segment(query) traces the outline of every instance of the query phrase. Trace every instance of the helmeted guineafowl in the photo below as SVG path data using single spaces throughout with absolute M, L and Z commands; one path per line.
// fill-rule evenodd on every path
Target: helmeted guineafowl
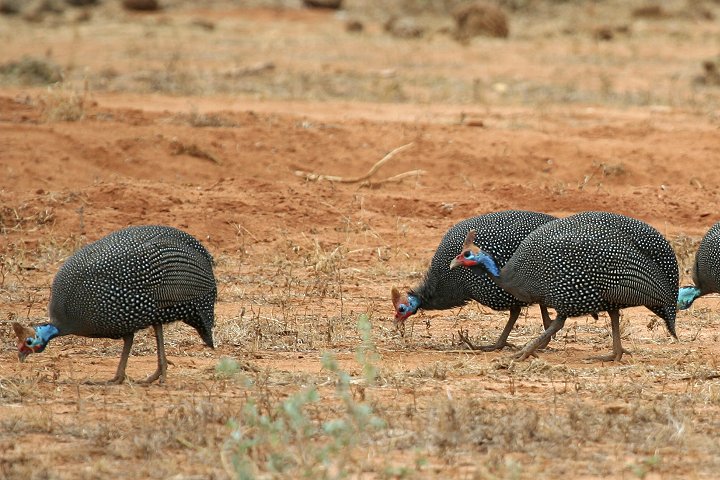
M 683 310 L 689 308 L 698 297 L 711 293 L 720 293 L 720 221 L 712 226 L 702 240 L 696 253 L 692 274 L 694 286 L 685 286 L 679 289 L 677 304 L 679 310 Z
M 158 368 L 145 382 L 164 381 L 167 368 L 167 361 L 164 349 L 162 324 L 180 320 L 195 328 L 207 346 L 213 347 L 214 307 L 217 291 L 213 270 L 213 259 L 201 243 L 189 234 L 175 228 L 164 226 L 134 226 L 117 231 L 78 250 L 60 268 L 53 281 L 49 309 L 50 322 L 31 329 L 16 323 L 13 326 L 18 337 L 18 352 L 21 362 L 31 353 L 42 352 L 51 339 L 63 335 L 76 335 L 88 337 L 124 339 L 124 346 L 115 377 L 108 383 L 122 383 L 135 332 L 151 325 L 154 329 L 157 344 Z
M 451 263 L 451 268 L 481 266 L 484 271 L 501 286 L 520 300 L 539 303 L 556 309 L 557 317 L 541 336 L 528 343 L 518 354 L 518 358 L 526 358 L 564 326 L 565 318 L 606 311 L 610 314 L 613 339 L 613 354 L 599 359 L 619 361 L 625 351 L 622 347 L 619 328 L 619 310 L 630 306 L 646 306 L 663 319 L 669 332 L 676 338 L 675 329 L 676 304 L 678 289 L 678 266 L 673 250 L 665 238 L 648 224 L 632 218 L 607 212 L 584 212 L 545 224 L 529 234 L 518 247 L 514 255 L 501 267 L 488 252 L 483 252 L 473 244 L 474 231 L 468 234 L 462 252 Z
M 547 214 L 527 211 L 510 210 L 490 213 L 463 220 L 449 229 L 442 239 L 433 257 L 429 268 L 420 284 L 403 295 L 394 287 L 391 292 L 396 322 L 403 322 L 419 309 L 440 310 L 461 306 L 472 300 L 499 311 L 510 310 L 510 317 L 496 344 L 474 347 L 467 339 L 463 340 L 472 348 L 487 351 L 500 349 L 507 345 L 507 338 L 521 312 L 521 308 L 530 303 L 518 300 L 500 288 L 487 277 L 474 275 L 466 269 L 450 270 L 449 263 L 461 250 L 466 233 L 473 228 L 480 232 L 475 238 L 475 244 L 492 254 L 499 264 L 503 265 L 512 255 L 519 244 L 532 230 L 556 218 Z M 543 306 L 542 311 L 545 327 L 549 326 L 550 318 Z

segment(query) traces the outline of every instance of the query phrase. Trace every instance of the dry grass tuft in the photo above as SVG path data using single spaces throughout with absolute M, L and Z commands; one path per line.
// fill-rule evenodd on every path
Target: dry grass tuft
M 237 127 L 238 123 L 230 119 L 218 114 L 203 114 L 197 111 L 197 109 L 192 109 L 191 113 L 188 115 L 186 120 L 188 124 L 194 127 L 204 128 L 207 127 L 226 128 Z
M 26 56 L 17 61 L 13 61 L 0 65 L 0 77 L 10 82 L 15 83 L 34 86 L 54 84 L 63 81 L 63 73 L 61 67 L 47 59 Z
M 0 233 L 6 234 L 10 231 L 20 231 L 24 229 L 31 229 L 54 224 L 55 214 L 52 207 L 40 207 L 28 204 L 23 204 L 15 207 L 7 206 L 7 205 L 0 207 Z
M 86 82 L 86 87 L 81 94 L 75 91 L 67 91 L 64 87 L 60 86 L 56 88 L 50 87 L 45 94 L 38 97 L 37 103 L 41 111 L 41 115 L 44 121 L 48 122 L 69 121 L 69 122 L 82 120 L 85 116 L 88 94 Z

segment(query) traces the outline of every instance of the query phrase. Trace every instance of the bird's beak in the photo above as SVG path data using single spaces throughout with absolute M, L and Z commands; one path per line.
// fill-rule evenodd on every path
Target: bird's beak
M 35 336 L 35 331 L 16 322 L 14 322 L 12 326 L 17 338 L 18 358 L 20 362 L 24 362 L 26 358 L 29 354 L 33 353 L 32 349 L 25 344 L 26 340 Z
M 25 361 L 30 352 L 23 350 L 19 350 L 18 353 L 18 358 L 21 363 Z
M 463 260 L 462 260 L 459 255 L 458 257 L 456 257 L 451 261 L 450 266 L 449 268 L 452 269 L 461 266 L 465 265 L 464 264 Z

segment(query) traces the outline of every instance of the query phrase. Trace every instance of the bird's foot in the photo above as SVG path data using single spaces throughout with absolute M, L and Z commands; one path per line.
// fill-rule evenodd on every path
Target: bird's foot
M 508 342 L 497 342 L 494 344 L 474 346 L 471 346 L 466 343 L 471 350 L 487 352 L 497 351 L 501 350 L 506 347 L 513 350 L 519 350 L 517 346 Z
M 552 338 L 549 337 L 549 338 L 541 343 L 537 348 L 537 350 L 545 350 L 547 349 L 549 344 L 552 339 Z
M 550 332 L 546 330 L 544 334 L 529 342 L 516 354 L 514 356 L 515 359 L 520 360 L 524 360 L 532 356 L 537 358 L 538 356 L 536 353 L 537 350 L 546 348 L 555 332 Z
M 156 371 L 155 373 L 149 376 L 144 380 L 138 381 L 137 383 L 142 385 L 146 385 L 147 386 L 157 381 L 158 381 L 160 385 L 165 383 L 165 376 L 164 372 L 162 375 L 159 371 Z
M 158 368 L 152 375 L 148 376 L 145 380 L 139 381 L 136 383 L 143 385 L 149 385 L 158 380 L 160 384 L 164 384 L 166 377 L 166 368 Z
M 605 355 L 590 357 L 586 360 L 589 361 L 612 362 L 620 362 L 624 353 L 632 356 L 631 352 L 623 348 L 621 348 L 620 352 L 617 353 L 615 352 Z
M 100 386 L 115 385 L 119 385 L 125 382 L 126 377 L 125 375 L 121 376 L 116 376 L 109 380 L 103 381 L 91 381 L 89 380 L 82 383 L 89 385 Z
M 538 356 L 535 352 L 536 349 L 530 349 L 524 348 L 515 354 L 511 356 L 511 358 L 522 361 L 527 359 L 532 356 L 533 357 L 537 358 Z
M 459 330 L 458 332 L 459 340 L 468 348 L 473 351 L 491 352 L 501 350 L 506 347 L 513 349 L 519 348 L 508 342 L 499 341 L 493 344 L 483 345 L 476 345 L 472 343 L 469 337 L 467 330 Z

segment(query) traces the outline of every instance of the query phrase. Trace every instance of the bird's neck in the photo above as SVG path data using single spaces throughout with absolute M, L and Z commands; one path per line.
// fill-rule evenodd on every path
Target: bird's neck
M 689 308 L 692 304 L 698 297 L 702 296 L 702 291 L 700 288 L 693 286 L 687 286 L 679 289 L 677 305 L 678 309 L 683 310 Z
M 476 275 L 481 276 L 486 275 L 497 285 L 502 289 L 505 289 L 500 274 L 500 270 L 494 258 L 491 254 L 485 252 L 481 252 L 475 257 L 478 263 L 469 269 Z
M 479 266 L 485 270 L 486 270 L 490 277 L 497 282 L 500 277 L 500 271 L 495 260 L 490 253 L 482 252 L 478 256 Z
M 421 303 L 421 301 L 420 297 L 414 294 L 410 293 L 409 293 L 407 297 L 408 299 L 408 303 L 411 309 L 413 314 L 417 312 L 417 311 L 420 307 Z
M 438 310 L 450 308 L 463 305 L 466 301 L 467 295 L 465 289 L 461 286 L 455 285 L 452 280 L 444 279 L 441 275 L 435 274 L 426 276 L 424 280 L 417 286 L 412 291 L 408 292 L 408 304 L 414 300 L 413 307 L 417 309 L 421 308 L 425 310 Z
M 52 339 L 61 334 L 58 328 L 51 324 L 43 324 L 45 325 L 40 325 L 35 328 L 36 337 L 41 340 L 43 344 L 46 344 Z

